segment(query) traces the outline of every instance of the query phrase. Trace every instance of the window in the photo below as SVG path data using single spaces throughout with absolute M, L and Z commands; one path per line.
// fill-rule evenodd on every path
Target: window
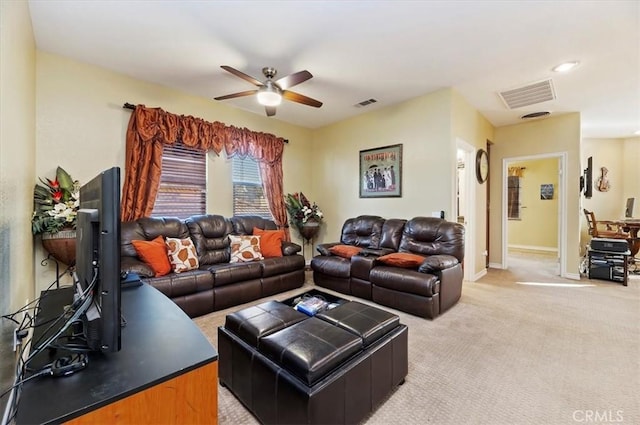
M 173 217 L 186 218 L 193 215 L 204 214 L 206 210 L 206 152 L 189 148 L 180 143 L 173 145 L 164 145 L 160 185 L 152 213 L 152 217 Z
M 236 156 L 232 158 L 233 201 L 233 213 L 238 216 L 257 215 L 270 220 L 273 219 L 266 199 L 264 195 L 259 169 L 257 162 L 249 157 L 242 159 Z
M 508 219 L 520 219 L 521 208 L 520 199 L 521 177 L 515 176 L 508 176 Z

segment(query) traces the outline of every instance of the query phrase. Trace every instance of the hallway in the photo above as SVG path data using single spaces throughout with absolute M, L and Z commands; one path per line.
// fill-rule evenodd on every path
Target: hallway
M 508 269 L 497 269 L 489 268 L 488 273 L 492 279 L 498 279 L 509 283 L 518 282 L 561 283 L 580 283 L 580 281 L 573 280 L 560 277 L 557 271 L 558 266 L 556 253 L 515 249 L 510 249 L 508 259 Z
M 552 252 L 530 251 L 515 249 L 510 249 L 508 259 L 509 268 L 505 270 L 499 269 L 489 269 L 488 274 L 491 278 L 510 283 L 516 282 L 541 283 L 588 284 L 608 284 L 617 285 L 617 283 L 604 280 L 590 280 L 583 273 L 580 280 L 567 279 L 559 276 L 557 272 L 557 261 L 556 254 Z M 635 279 L 640 280 L 640 274 L 633 273 L 634 267 L 630 267 L 629 279 Z

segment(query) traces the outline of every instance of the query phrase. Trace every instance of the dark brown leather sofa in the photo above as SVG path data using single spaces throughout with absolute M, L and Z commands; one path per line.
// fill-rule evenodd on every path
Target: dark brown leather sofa
M 460 224 L 433 217 L 416 217 L 410 220 L 396 219 L 387 219 L 377 216 L 364 215 L 344 221 L 340 242 L 320 244 L 317 248 L 320 255 L 313 258 L 311 262 L 315 284 L 343 293 L 366 299 L 422 317 L 433 319 L 454 305 L 460 298 L 462 289 L 464 249 L 464 227 Z M 386 265 L 377 260 L 381 256 L 393 252 L 403 252 L 416 254 L 426 257 L 421 265 L 413 269 Z M 350 245 L 364 248 L 350 259 L 331 254 L 330 248 L 336 245 Z
M 219 215 L 199 215 L 183 220 L 176 218 L 144 218 L 134 221 L 121 223 L 121 271 L 138 273 L 144 282 L 150 284 L 171 299 L 191 317 L 198 316 L 303 286 L 305 262 L 300 254 L 301 246 L 287 241 L 282 243 L 283 256 L 245 263 L 230 263 L 230 245 L 228 236 L 232 234 L 243 235 L 252 233 L 254 227 L 266 230 L 275 230 L 276 226 L 273 222 L 256 216 L 226 218 Z M 190 237 L 193 241 L 197 251 L 200 268 L 195 270 L 155 277 L 152 269 L 139 258 L 130 240 L 152 240 L 159 236 L 184 239 Z

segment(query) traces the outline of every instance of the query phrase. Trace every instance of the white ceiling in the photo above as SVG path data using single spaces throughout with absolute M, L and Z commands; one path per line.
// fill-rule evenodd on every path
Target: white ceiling
M 253 89 L 252 85 L 219 68 L 225 64 L 262 80 L 261 67 L 277 67 L 279 77 L 305 69 L 315 77 L 291 89 L 325 103 L 320 109 L 284 101 L 273 118 L 313 129 L 447 87 L 454 87 L 496 127 L 521 122 L 520 115 L 548 109 L 552 115 L 580 111 L 583 137 L 631 137 L 640 127 L 640 1 L 623 1 L 267 1 L 83 1 L 29 0 L 37 49 L 107 68 L 140 79 L 208 98 Z M 512 111 L 506 108 L 496 92 L 552 77 L 557 99 Z M 222 101 L 227 105 L 265 114 L 253 97 Z M 551 67 L 568 60 L 580 60 L 580 66 L 568 74 L 552 73 Z M 378 103 L 358 109 L 354 104 L 373 97 Z M 132 98 L 123 102 L 142 102 Z

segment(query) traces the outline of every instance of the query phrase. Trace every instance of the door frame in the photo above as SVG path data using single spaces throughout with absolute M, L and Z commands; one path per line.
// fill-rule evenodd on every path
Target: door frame
M 511 163 L 533 160 L 553 158 L 558 159 L 558 180 L 559 190 L 557 191 L 558 201 L 558 232 L 557 236 L 558 244 L 558 251 L 559 277 L 571 278 L 567 276 L 566 258 L 567 234 L 567 182 L 565 170 L 567 169 L 568 156 L 567 152 L 557 152 L 551 153 L 503 158 L 502 176 L 503 180 L 502 185 L 502 215 L 501 219 L 502 227 L 502 242 L 501 250 L 502 262 L 501 269 L 508 269 L 508 221 L 507 217 L 508 199 L 508 168 Z
M 463 279 L 467 281 L 476 281 L 475 267 L 476 261 L 476 205 L 475 205 L 477 189 L 475 175 L 475 156 L 477 148 L 460 138 L 456 138 L 455 172 L 454 175 L 455 182 L 454 187 L 455 191 L 454 198 L 454 204 L 451 211 L 457 212 L 456 204 L 459 184 L 457 174 L 457 151 L 461 149 L 464 153 L 465 178 L 463 183 L 465 187 L 464 194 L 465 239 L 464 272 Z M 453 218 L 457 223 L 457 216 Z

